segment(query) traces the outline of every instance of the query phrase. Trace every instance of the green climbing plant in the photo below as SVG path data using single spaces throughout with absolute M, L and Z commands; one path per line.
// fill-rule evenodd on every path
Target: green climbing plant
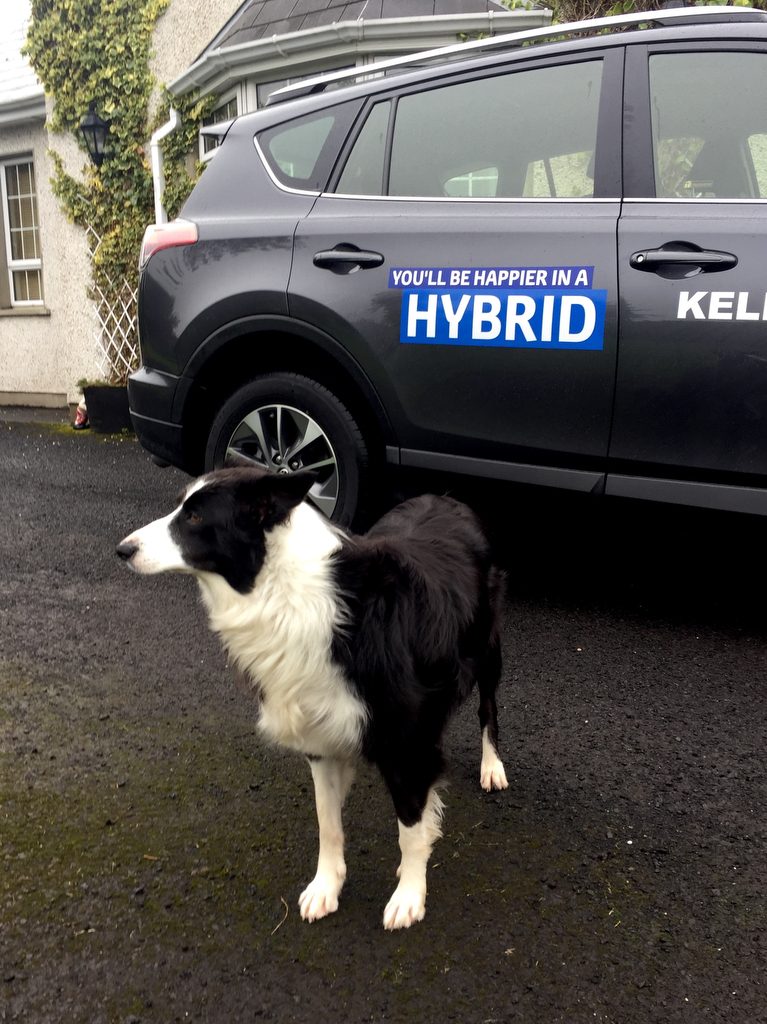
M 552 0 L 547 4 L 553 11 L 553 21 L 563 23 L 644 11 L 656 11 L 664 8 L 664 0 Z M 695 0 L 685 6 L 705 6 L 722 5 L 729 1 L 731 6 L 748 6 L 764 9 L 767 5 L 764 0 Z

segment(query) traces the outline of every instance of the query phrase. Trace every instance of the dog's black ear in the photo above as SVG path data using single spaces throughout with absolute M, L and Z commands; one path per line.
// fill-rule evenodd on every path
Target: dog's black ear
M 284 474 L 269 473 L 248 478 L 247 493 L 247 504 L 251 512 L 262 526 L 267 529 L 285 520 L 293 509 L 303 501 L 317 477 L 310 471 L 300 471 L 296 473 Z
M 278 474 L 269 478 L 268 484 L 275 510 L 282 513 L 284 518 L 289 512 L 303 501 L 316 479 L 315 473 L 308 471 L 301 471 L 289 474 Z

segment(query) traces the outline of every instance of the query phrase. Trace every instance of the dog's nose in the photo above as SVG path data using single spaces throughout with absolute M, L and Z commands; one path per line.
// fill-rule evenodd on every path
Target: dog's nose
M 124 540 L 116 547 L 116 554 L 125 561 L 129 561 L 138 549 L 138 544 L 130 540 Z

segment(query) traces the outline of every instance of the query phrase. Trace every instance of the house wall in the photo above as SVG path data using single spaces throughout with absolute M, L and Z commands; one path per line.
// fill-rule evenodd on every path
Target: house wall
M 164 85 L 173 81 L 194 61 L 221 30 L 234 13 L 242 6 L 243 0 L 172 0 L 167 9 L 158 20 L 153 37 L 153 55 L 150 61 L 150 69 L 159 84 Z M 158 102 L 159 90 L 156 91 L 154 102 Z
M 43 282 L 44 308 L 30 312 L 0 310 L 0 404 L 20 404 L 62 406 L 78 398 L 77 380 L 100 376 L 94 313 L 86 294 L 89 277 L 89 264 L 84 231 L 68 222 L 49 185 L 53 167 L 47 151 L 50 145 L 64 156 L 71 170 L 82 165 L 82 154 L 64 138 L 49 138 L 42 121 L 31 124 L 0 128 L 0 159 L 31 154 L 34 162 L 37 185 Z

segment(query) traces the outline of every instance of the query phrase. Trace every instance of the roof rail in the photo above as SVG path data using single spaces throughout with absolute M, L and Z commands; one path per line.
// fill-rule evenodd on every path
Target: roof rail
M 743 22 L 767 20 L 767 12 L 748 7 L 709 6 L 705 7 L 686 7 L 633 13 L 548 26 L 544 28 L 519 31 L 418 52 L 365 65 L 329 73 L 304 80 L 275 91 L 268 97 L 267 106 L 300 97 L 321 93 L 332 85 L 349 82 L 381 74 L 393 69 L 404 69 L 418 64 L 452 58 L 461 58 L 474 52 L 518 47 L 530 42 L 581 34 L 594 34 L 631 27 L 664 27 L 677 24 L 702 24 L 708 22 Z

